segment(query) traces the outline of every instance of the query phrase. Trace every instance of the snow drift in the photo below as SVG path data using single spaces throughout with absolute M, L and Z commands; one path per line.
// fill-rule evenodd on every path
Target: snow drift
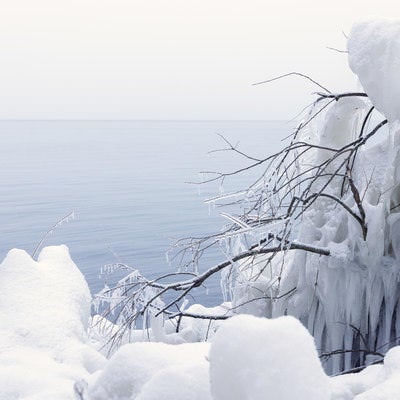
M 394 347 L 387 354 L 384 364 L 368 367 L 362 373 L 329 378 L 322 369 L 312 337 L 298 321 L 289 316 L 270 320 L 247 315 L 237 316 L 222 322 L 211 343 L 191 343 L 175 345 L 162 343 L 142 342 L 123 345 L 108 361 L 95 349 L 99 343 L 89 343 L 86 329 L 89 313 L 89 293 L 85 280 L 71 260 L 65 246 L 44 248 L 37 263 L 23 250 L 12 250 L 0 266 L 0 313 L 2 320 L 0 331 L 0 400 L 11 400 L 191 400 L 264 399 L 267 395 L 270 400 L 344 400 L 395 399 L 398 394 L 400 378 L 400 347 Z
M 86 331 L 89 317 L 91 297 L 86 281 L 70 257 L 66 246 L 44 248 L 35 262 L 25 251 L 15 249 L 10 251 L 0 266 L 0 399 L 5 400 L 22 399 L 53 400 L 74 399 L 73 388 L 75 381 L 88 378 L 90 374 L 103 366 L 105 359 L 88 344 Z

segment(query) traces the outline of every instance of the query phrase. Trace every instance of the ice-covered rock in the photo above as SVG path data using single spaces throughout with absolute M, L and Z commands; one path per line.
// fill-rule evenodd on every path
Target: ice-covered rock
M 329 380 L 322 369 L 312 337 L 299 321 L 292 317 L 283 317 L 271 320 L 247 315 L 235 316 L 223 324 L 214 338 L 210 352 L 210 375 L 212 392 L 215 400 L 263 400 L 267 398 L 271 400 L 319 400 L 330 399 Z
M 392 121 L 400 119 L 400 81 L 399 77 L 400 61 L 400 20 L 396 19 L 367 19 L 359 22 L 353 25 L 348 41 L 349 61 L 350 67 L 358 77 L 365 91 L 376 108 L 390 121 Z

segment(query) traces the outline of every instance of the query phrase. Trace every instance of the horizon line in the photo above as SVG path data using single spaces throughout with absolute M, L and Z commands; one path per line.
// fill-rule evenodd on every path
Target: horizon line
M 92 118 L 25 118 L 0 118 L 0 122 L 214 122 L 226 122 L 230 121 L 235 122 L 288 122 L 291 120 L 281 119 L 106 119 L 102 118 L 98 119 Z

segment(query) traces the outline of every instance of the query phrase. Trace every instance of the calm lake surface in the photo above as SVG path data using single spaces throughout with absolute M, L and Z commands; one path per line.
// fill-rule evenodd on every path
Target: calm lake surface
M 0 230 L 0 256 L 2 260 L 10 248 L 22 248 L 31 253 L 46 231 L 69 212 L 74 211 L 75 219 L 58 227 L 44 244 L 65 244 L 69 247 L 72 258 L 84 274 L 93 293 L 99 291 L 110 278 L 100 274 L 102 265 L 117 262 L 116 257 L 150 277 L 174 271 L 176 267 L 167 263 L 166 254 L 172 239 L 219 231 L 226 221 L 218 215 L 218 209 L 208 209 L 203 200 L 219 193 L 219 184 L 197 185 L 185 183 L 201 180 L 200 171 L 230 171 L 245 165 L 247 161 L 231 152 L 218 152 L 207 154 L 212 150 L 227 147 L 217 134 L 222 134 L 234 144 L 240 141 L 240 149 L 256 157 L 268 155 L 282 146 L 281 139 L 292 132 L 292 125 L 285 122 L 267 121 L 22 121 L 1 121 L 0 174 Z M 221 299 L 218 279 L 214 279 L 196 300 L 209 305 L 216 303 Z M 224 260 L 223 253 L 216 250 L 203 260 L 202 269 Z M 237 176 L 223 187 L 228 190 L 246 185 L 252 176 Z

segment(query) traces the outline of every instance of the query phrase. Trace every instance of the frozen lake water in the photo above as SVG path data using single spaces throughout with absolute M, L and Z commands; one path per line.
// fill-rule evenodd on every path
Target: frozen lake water
M 221 152 L 207 154 L 211 150 L 226 146 L 216 133 L 222 134 L 234 143 L 240 141 L 241 149 L 257 156 L 265 156 L 281 146 L 281 139 L 291 132 L 291 125 L 285 122 L 264 121 L 1 121 L 0 173 L 1 259 L 13 247 L 23 248 L 31 253 L 45 232 L 62 217 L 74 210 L 74 220 L 57 228 L 44 245 L 65 243 L 69 247 L 72 257 L 86 277 L 93 293 L 102 288 L 106 277 L 100 275 L 101 266 L 116 261 L 116 255 L 123 262 L 137 268 L 147 277 L 173 271 L 175 267 L 168 264 L 165 255 L 173 239 L 220 230 L 225 221 L 218 215 L 218 210 L 209 210 L 202 200 L 218 193 L 218 185 L 199 186 L 185 183 L 199 180 L 199 170 L 229 171 L 243 165 L 243 160 L 231 153 Z M 203 291 L 196 300 L 210 305 L 220 298 L 218 280 L 213 280 L 207 292 Z M 223 254 L 215 250 L 203 261 L 203 268 L 223 260 Z M 236 177 L 231 187 L 245 186 L 247 177 Z

